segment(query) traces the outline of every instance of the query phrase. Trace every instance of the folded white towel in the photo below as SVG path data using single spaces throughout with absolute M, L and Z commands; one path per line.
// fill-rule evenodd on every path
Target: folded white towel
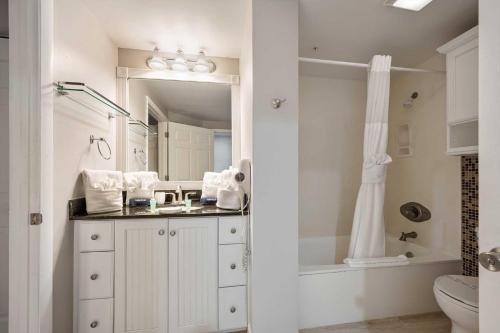
M 365 258 L 348 258 L 344 259 L 344 263 L 351 267 L 363 268 L 374 267 L 385 267 L 406 265 L 410 263 L 408 259 L 405 255 L 400 255 L 396 257 Z
M 201 197 L 204 198 L 208 198 L 215 199 L 217 196 L 217 190 L 220 184 L 221 179 L 220 178 L 220 173 L 214 172 L 205 172 L 204 174 L 202 188 L 202 193 Z
M 123 205 L 122 191 L 123 189 L 123 181 L 122 172 L 118 171 L 100 170 L 94 170 L 84 169 L 82 173 L 86 203 L 86 209 L 88 214 L 116 211 L 122 209 Z
M 123 174 L 125 185 L 127 192 L 127 205 L 130 199 L 135 198 L 145 198 L 150 199 L 154 198 L 154 190 L 159 182 L 158 174 L 155 172 L 142 171 L 138 172 L 128 172 Z
M 98 170 L 83 169 L 82 174 L 85 187 L 86 186 L 89 188 L 104 190 L 109 189 L 123 189 L 123 177 L 121 171 Z

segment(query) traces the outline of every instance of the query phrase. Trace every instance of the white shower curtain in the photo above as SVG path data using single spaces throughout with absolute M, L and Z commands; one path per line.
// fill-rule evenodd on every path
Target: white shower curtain
M 348 255 L 349 258 L 373 258 L 385 256 L 385 233 L 383 208 L 384 204 L 386 167 L 393 160 L 386 154 L 388 135 L 388 115 L 391 57 L 387 56 L 375 55 L 372 60 L 368 75 L 367 103 L 364 136 L 362 182 L 358 194 L 355 211 Z

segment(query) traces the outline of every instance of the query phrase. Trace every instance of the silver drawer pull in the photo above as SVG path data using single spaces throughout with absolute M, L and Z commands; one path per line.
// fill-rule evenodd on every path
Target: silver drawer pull
M 98 321 L 92 321 L 90 325 L 91 328 L 96 328 L 98 325 Z
M 99 237 L 99 235 L 97 234 L 92 234 L 91 236 L 91 240 L 97 240 Z
M 165 234 L 165 230 L 164 229 L 160 229 L 158 233 L 159 233 L 160 236 L 163 236 Z
M 235 234 L 237 230 L 237 229 L 233 227 L 234 228 L 231 228 L 230 232 L 232 233 L 230 234 Z
M 170 236 L 172 236 L 172 237 L 176 235 L 176 231 L 172 230 L 171 232 L 170 230 Z
M 232 263 L 230 266 L 230 267 L 232 270 L 236 269 L 236 264 Z
M 230 312 L 233 313 L 237 312 L 236 311 L 236 309 L 234 306 L 230 308 Z
M 90 278 L 92 280 L 96 280 L 98 278 L 98 274 L 95 274 L 95 273 L 91 275 Z

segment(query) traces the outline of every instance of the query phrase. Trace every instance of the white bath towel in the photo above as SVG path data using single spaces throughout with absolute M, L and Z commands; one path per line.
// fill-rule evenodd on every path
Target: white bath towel
M 344 259 L 344 263 L 351 267 L 363 268 L 376 267 L 385 267 L 406 265 L 410 263 L 408 259 L 405 255 L 400 255 L 396 257 L 365 258 L 348 258 Z
M 204 174 L 202 188 L 202 193 L 201 198 L 205 198 L 214 199 L 217 197 L 217 190 L 221 182 L 221 180 L 220 173 L 216 172 L 205 172 Z
M 122 209 L 123 205 L 122 193 L 123 189 L 123 179 L 122 172 L 118 171 L 100 170 L 94 170 L 84 169 L 82 173 L 86 203 L 86 209 L 88 214 L 116 211 Z
M 127 192 L 127 197 L 126 201 L 128 205 L 130 199 L 135 198 L 143 198 L 150 199 L 154 198 L 154 190 L 159 182 L 159 180 L 157 172 L 139 171 L 141 172 L 127 172 L 123 174 L 125 184 L 125 188 Z

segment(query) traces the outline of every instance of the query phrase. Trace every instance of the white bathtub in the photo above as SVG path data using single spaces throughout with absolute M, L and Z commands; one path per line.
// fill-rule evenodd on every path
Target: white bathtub
M 342 263 L 347 254 L 349 236 L 309 238 L 299 239 L 299 300 L 300 314 L 299 319 L 301 328 L 309 328 L 405 315 L 439 311 L 439 308 L 434 299 L 432 285 L 437 276 L 448 274 L 460 274 L 460 258 L 450 256 L 438 251 L 433 251 L 409 242 L 402 242 L 388 235 L 386 239 L 386 248 L 387 256 L 395 256 L 410 251 L 416 256 L 410 259 L 410 265 L 394 267 L 364 268 L 352 268 Z

